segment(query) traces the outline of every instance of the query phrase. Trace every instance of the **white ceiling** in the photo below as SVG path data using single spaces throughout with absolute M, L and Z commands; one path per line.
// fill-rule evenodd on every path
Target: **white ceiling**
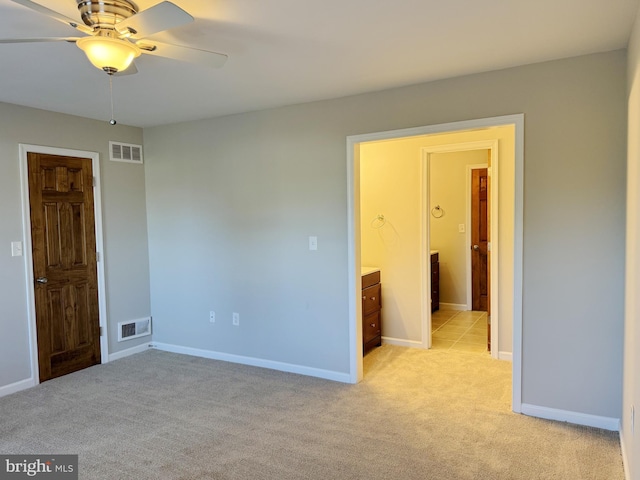
M 172 0 L 197 19 L 193 23 L 151 37 L 161 41 L 229 54 L 229 61 L 219 70 L 144 55 L 137 60 L 138 74 L 114 78 L 115 117 L 119 123 L 143 127 L 211 117 L 380 90 L 444 78 L 626 47 L 638 5 L 637 0 L 186 0 Z M 54 43 L 0 44 L 0 101 L 99 119 L 110 119 L 109 77 L 91 65 L 74 43 Z M 0 0 L 0 38 L 56 36 L 78 36 L 74 29 L 8 0 Z M 36 0 L 43 5 L 79 20 L 75 0 Z M 161 0 L 138 0 L 141 11 Z

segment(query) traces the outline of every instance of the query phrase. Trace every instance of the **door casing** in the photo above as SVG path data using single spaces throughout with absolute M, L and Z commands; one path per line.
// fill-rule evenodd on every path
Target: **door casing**
M 90 158 L 92 162 L 93 173 L 95 181 L 94 190 L 94 208 L 96 243 L 96 249 L 98 253 L 97 271 L 98 289 L 98 303 L 100 323 L 102 334 L 100 338 L 101 358 L 102 363 L 108 363 L 108 347 L 106 298 L 105 281 L 101 191 L 99 154 L 95 152 L 26 144 L 19 144 L 19 155 L 21 183 L 23 232 L 24 246 L 24 261 L 29 329 L 29 337 L 31 364 L 31 380 L 34 386 L 40 383 L 38 360 L 38 349 L 36 323 L 34 282 L 31 231 L 27 154 L 28 152 L 49 154 L 62 156 Z
M 428 186 L 430 170 L 431 156 L 438 153 L 447 153 L 480 150 L 490 150 L 491 165 L 488 169 L 493 187 L 490 190 L 491 199 L 489 216 L 491 220 L 490 227 L 491 248 L 492 252 L 498 252 L 498 231 L 499 226 L 498 217 L 498 174 L 499 156 L 497 140 L 483 140 L 479 141 L 425 147 L 422 149 L 423 161 L 422 207 L 421 218 L 424 223 L 421 227 L 423 237 L 421 243 L 423 252 L 430 251 L 430 228 L 429 213 L 431 209 Z M 491 272 L 490 278 L 491 304 L 490 308 L 492 313 L 491 332 L 492 339 L 497 339 L 492 344 L 490 353 L 493 358 L 499 358 L 499 321 L 498 317 L 499 293 L 499 270 L 499 255 L 491 255 L 489 268 Z M 431 348 L 431 313 L 429 297 L 424 295 L 422 301 L 422 320 L 423 348 Z M 466 187 L 465 216 L 466 222 L 465 244 L 470 245 L 471 239 L 470 187 Z M 423 285 L 427 285 L 425 292 L 431 292 L 430 277 L 430 264 L 426 252 L 421 259 Z M 467 304 L 471 308 L 470 288 L 471 284 L 471 252 L 468 247 L 465 252 L 465 256 L 467 291 Z

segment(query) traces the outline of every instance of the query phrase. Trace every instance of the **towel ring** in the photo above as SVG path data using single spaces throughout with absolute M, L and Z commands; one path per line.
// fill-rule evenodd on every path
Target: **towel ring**
M 435 218 L 441 218 L 444 214 L 445 213 L 443 209 L 439 206 L 441 205 L 436 205 L 431 211 L 432 216 Z
M 384 216 L 385 215 L 379 214 L 371 221 L 371 227 L 377 229 L 382 227 L 386 224 L 386 220 Z

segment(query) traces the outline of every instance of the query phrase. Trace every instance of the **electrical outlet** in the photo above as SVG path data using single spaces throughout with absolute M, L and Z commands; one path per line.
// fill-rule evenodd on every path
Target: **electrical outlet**
M 234 326 L 239 326 L 239 313 L 234 312 L 232 316 L 232 322 Z
M 210 318 L 209 316 L 210 323 L 215 323 L 215 311 L 210 311 Z
M 313 251 L 318 250 L 318 240 L 317 236 L 309 236 L 309 250 Z

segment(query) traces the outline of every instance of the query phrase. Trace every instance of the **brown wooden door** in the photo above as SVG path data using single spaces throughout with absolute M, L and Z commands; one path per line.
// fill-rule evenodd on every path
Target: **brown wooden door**
M 39 370 L 40 382 L 100 363 L 100 336 L 98 302 L 92 159 L 56 156 L 47 154 L 28 153 L 29 191 L 31 218 L 31 227 Z
M 472 297 L 472 309 L 478 311 L 488 311 L 489 299 L 488 243 L 489 239 L 488 217 L 488 178 L 487 169 L 472 169 L 472 190 L 471 223 Z

